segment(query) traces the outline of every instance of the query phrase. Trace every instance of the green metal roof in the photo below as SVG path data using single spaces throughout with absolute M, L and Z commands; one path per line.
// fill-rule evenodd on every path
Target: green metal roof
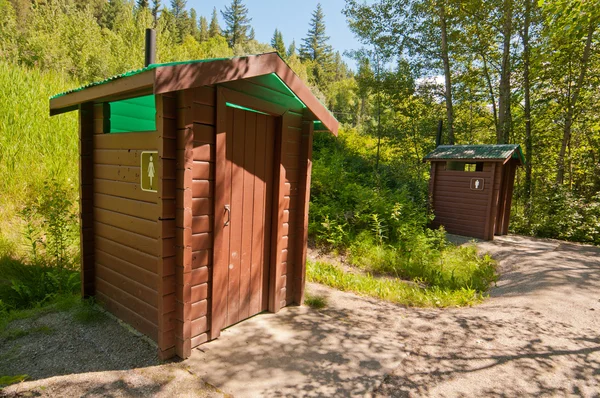
M 516 144 L 504 144 L 500 145 L 440 145 L 423 159 L 428 160 L 505 160 L 511 157 L 518 159 L 524 164 L 525 162 L 520 145 Z
M 241 57 L 229 57 L 227 58 L 219 58 L 195 60 L 182 61 L 166 63 L 152 64 L 146 67 L 125 72 L 121 74 L 115 75 L 99 81 L 90 83 L 61 93 L 56 94 L 50 97 L 50 99 L 54 99 L 71 93 L 81 91 L 88 88 L 105 84 L 118 79 L 135 75 L 151 70 L 161 67 L 170 66 L 180 65 L 185 64 L 191 64 L 209 62 L 224 60 L 228 60 Z

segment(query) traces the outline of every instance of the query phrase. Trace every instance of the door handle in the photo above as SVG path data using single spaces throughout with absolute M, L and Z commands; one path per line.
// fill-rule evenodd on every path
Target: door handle
M 227 219 L 224 224 L 224 226 L 228 226 L 230 223 L 231 214 L 231 210 L 230 205 L 225 205 L 224 208 L 226 212 L 227 210 Z

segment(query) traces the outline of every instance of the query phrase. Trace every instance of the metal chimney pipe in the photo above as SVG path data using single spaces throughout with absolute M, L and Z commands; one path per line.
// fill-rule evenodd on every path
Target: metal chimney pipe
M 436 138 L 436 148 L 441 145 L 442 141 L 443 124 L 443 120 L 441 118 L 439 121 L 437 133 Z
M 146 67 L 150 65 L 155 63 L 156 57 L 156 33 L 154 29 L 147 28 L 145 34 L 145 61 L 144 66 Z

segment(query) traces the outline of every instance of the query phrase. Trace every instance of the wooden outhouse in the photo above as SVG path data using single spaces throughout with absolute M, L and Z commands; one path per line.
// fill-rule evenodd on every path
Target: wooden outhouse
M 50 115 L 79 110 L 82 289 L 83 296 L 94 296 L 110 311 L 156 341 L 162 358 L 189 356 L 193 347 L 218 337 L 222 329 L 264 311 L 276 312 L 286 305 L 303 303 L 313 131 L 325 130 L 337 135 L 338 122 L 276 53 L 222 59 L 156 64 L 52 97 L 50 101 Z
M 424 158 L 431 163 L 431 172 L 429 186 L 430 203 L 435 217 L 432 223 L 433 227 L 443 226 L 450 233 L 493 241 L 494 235 L 504 235 L 508 233 L 512 196 L 516 167 L 525 163 L 520 145 L 441 145 Z

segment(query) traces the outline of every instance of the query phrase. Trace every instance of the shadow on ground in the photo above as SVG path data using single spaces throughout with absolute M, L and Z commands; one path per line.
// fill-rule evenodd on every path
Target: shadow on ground
M 155 355 L 129 356 L 146 348 L 118 344 L 111 347 L 110 337 L 124 332 L 110 329 L 105 336 L 98 330 L 83 339 L 93 348 L 85 355 L 75 357 L 66 342 L 56 342 L 57 347 L 38 347 L 42 356 L 46 350 L 61 359 L 73 357 L 73 363 L 56 374 L 114 369 L 110 371 L 57 377 L 24 384 L 36 391 L 80 391 L 83 396 L 173 396 L 177 395 L 202 396 L 224 392 L 239 397 L 328 396 L 376 396 L 387 397 L 422 396 L 598 396 L 600 389 L 600 249 L 551 241 L 506 236 L 493 242 L 480 242 L 477 246 L 500 260 L 502 276 L 484 304 L 471 308 L 439 309 L 414 309 L 344 293 L 314 284 L 307 286 L 312 294 L 328 296 L 328 307 L 318 311 L 303 307 L 289 307 L 276 314 L 262 314 L 225 330 L 219 339 L 199 347 L 187 361 L 157 366 Z M 93 362 L 97 355 L 105 365 L 80 365 L 87 361 Z M 130 363 L 119 362 L 121 357 L 132 358 Z
M 412 309 L 336 291 L 317 285 L 309 285 L 314 294 L 328 295 L 329 307 L 320 311 L 295 307 L 286 309 L 277 315 L 261 315 L 226 330 L 220 339 L 199 348 L 187 363 L 205 380 L 237 396 L 363 396 L 374 392 L 380 396 L 436 396 L 595 395 L 600 391 L 600 338 L 598 334 L 600 303 L 600 249 L 518 237 L 510 237 L 491 243 L 479 243 L 481 249 L 500 259 L 504 274 L 487 302 L 478 307 L 440 310 Z

